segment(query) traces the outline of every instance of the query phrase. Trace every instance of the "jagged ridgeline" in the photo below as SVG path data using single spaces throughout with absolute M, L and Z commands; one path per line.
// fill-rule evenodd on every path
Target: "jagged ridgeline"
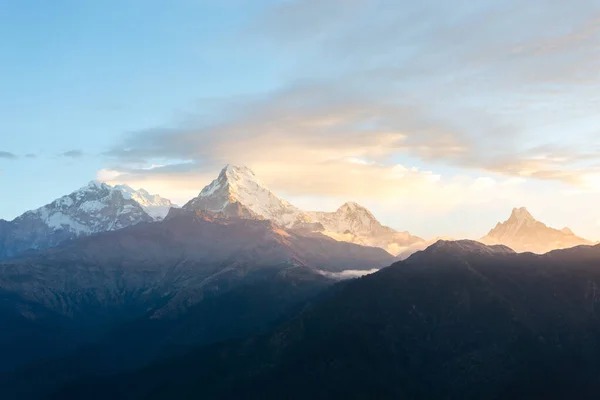
M 252 219 L 267 219 L 282 227 L 307 232 L 319 232 L 334 239 L 367 246 L 379 247 L 394 255 L 402 253 L 408 254 L 425 247 L 425 241 L 407 232 L 398 232 L 382 224 L 365 208 L 353 202 L 346 203 L 334 212 L 315 212 L 302 210 L 276 195 L 264 185 L 249 168 L 228 165 L 222 170 L 217 178 L 203 189 L 198 196 L 187 203 L 182 209 L 207 211 L 225 216 Z M 24 251 L 53 247 L 67 240 L 122 228 L 144 222 L 161 221 L 172 208 L 178 208 L 171 201 L 158 195 L 151 195 L 143 189 L 135 190 L 126 185 L 111 186 L 105 183 L 94 181 L 86 186 L 47 205 L 35 210 L 29 211 L 12 221 L 0 221 L 0 258 L 13 257 Z

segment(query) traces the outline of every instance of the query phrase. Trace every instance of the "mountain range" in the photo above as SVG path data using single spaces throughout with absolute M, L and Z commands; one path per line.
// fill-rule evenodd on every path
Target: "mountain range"
M 575 387 L 595 390 L 600 331 L 596 308 L 600 299 L 600 249 L 566 229 L 556 230 L 536 221 L 525 208 L 515 209 L 507 221 L 499 224 L 481 241 L 426 240 L 381 225 L 369 210 L 351 201 L 332 212 L 303 211 L 274 194 L 246 167 L 227 166 L 199 195 L 179 208 L 164 198 L 124 186 L 112 186 L 96 181 L 47 205 L 9 221 L 0 221 L 0 323 L 0 391 L 4 398 L 40 398 L 54 393 L 55 398 L 254 398 L 366 398 L 504 398 L 529 391 L 533 397 L 566 394 Z M 532 253 L 563 246 L 572 248 L 539 255 Z
M 368 209 L 354 202 L 348 202 L 342 205 L 334 212 L 306 211 L 279 197 L 264 185 L 249 168 L 229 165 L 222 170 L 217 178 L 183 206 L 184 211 L 200 210 L 225 216 L 259 220 L 266 219 L 283 228 L 306 232 L 319 233 L 337 240 L 361 245 L 381 248 L 403 260 L 417 251 L 424 249 L 439 239 L 426 240 L 406 232 L 399 232 L 380 223 Z M 136 190 L 126 185 L 113 186 L 93 180 L 91 183 L 38 209 L 27 212 L 11 221 L 0 220 L 0 259 L 13 257 L 25 251 L 48 248 L 76 238 L 119 229 L 138 224 L 163 220 L 176 205 L 159 195 L 152 195 L 143 189 Z M 487 244 L 504 244 L 520 252 L 530 251 L 538 253 L 592 243 L 577 236 L 568 228 L 557 230 L 535 220 L 525 208 L 515 208 L 507 221 L 498 224 L 480 241 Z
M 305 211 L 280 198 L 260 182 L 252 170 L 248 168 L 229 165 L 222 170 L 217 179 L 203 189 L 197 197 L 189 201 L 183 208 L 230 214 L 250 218 L 266 218 L 283 227 L 322 233 L 335 239 L 367 246 L 380 247 L 395 255 L 415 244 L 425 241 L 407 232 L 398 232 L 382 224 L 365 208 L 354 202 L 344 203 L 336 212 L 317 212 Z

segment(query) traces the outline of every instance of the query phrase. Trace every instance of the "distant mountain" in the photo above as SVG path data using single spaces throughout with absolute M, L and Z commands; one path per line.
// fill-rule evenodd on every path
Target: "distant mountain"
M 93 181 L 87 185 L 74 192 L 35 210 L 29 211 L 11 221 L 0 221 L 0 259 L 14 256 L 24 251 L 41 249 L 55 246 L 65 241 L 102 232 L 111 231 L 153 220 L 136 201 L 123 195 L 123 192 L 101 182 Z
M 151 216 L 154 220 L 159 221 L 163 219 L 168 213 L 171 207 L 177 208 L 178 206 L 174 204 L 169 200 L 162 197 L 156 194 L 152 195 L 143 189 L 136 190 L 127 185 L 115 185 L 114 188 L 121 191 L 125 199 L 131 199 L 137 202 L 144 210 L 147 214 Z
M 417 244 L 426 242 L 424 240 L 407 232 L 398 232 L 386 226 L 384 226 L 365 208 L 354 202 L 347 202 L 334 212 L 308 212 L 307 214 L 313 222 L 320 223 L 323 227 L 322 233 L 338 240 L 350 242 L 368 246 L 379 247 L 384 249 L 390 253 L 396 255 L 408 249 Z
M 334 212 L 310 212 L 302 210 L 277 196 L 263 184 L 249 168 L 229 165 L 220 172 L 217 179 L 203 189 L 198 196 L 183 206 L 183 210 L 200 210 L 247 218 L 268 219 L 280 226 L 305 231 L 320 232 L 334 239 L 362 245 L 380 247 L 393 254 L 397 254 L 417 243 L 424 242 L 423 239 L 411 235 L 407 232 L 397 232 L 390 228 L 382 225 L 367 209 L 353 202 L 346 203 Z
M 551 228 L 535 219 L 526 208 L 514 208 L 508 221 L 499 224 L 480 240 L 486 244 L 503 244 L 519 252 L 524 252 L 545 253 L 552 250 L 568 248 L 580 245 L 591 245 L 592 242 L 577 236 L 568 227 L 561 230 Z
M 83 380 L 57 390 L 52 398 L 142 398 L 146 399 L 193 398 L 217 399 L 226 398 L 298 399 L 313 398 L 443 399 L 564 398 L 595 399 L 600 387 L 600 246 L 554 251 L 544 255 L 518 254 L 504 246 L 488 246 L 472 241 L 441 241 L 406 260 L 376 273 L 329 289 L 321 298 L 269 334 L 190 350 L 184 355 L 159 362 L 133 373 Z

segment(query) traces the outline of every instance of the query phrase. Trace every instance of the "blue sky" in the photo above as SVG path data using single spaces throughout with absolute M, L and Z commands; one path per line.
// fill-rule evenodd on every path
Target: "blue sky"
M 3 38 L 0 67 L 0 218 L 9 219 L 73 190 L 96 178 L 143 187 L 181 203 L 197 193 L 227 163 L 250 165 L 267 185 L 302 207 L 331 209 L 347 199 L 367 204 L 384 223 L 428 237 L 443 235 L 477 237 L 507 216 L 512 207 L 527 206 L 534 215 L 557 228 L 567 224 L 581 235 L 600 240 L 600 211 L 595 211 L 600 189 L 600 15 L 598 1 L 582 0 L 573 5 L 556 0 L 464 1 L 330 0 L 112 1 L 92 2 L 70 1 L 38 2 L 9 0 L 0 3 L 0 34 Z
M 260 9 L 255 7 L 219 6 L 219 2 L 182 2 L 174 8 L 161 1 L 124 1 L 82 2 L 78 1 L 34 2 L 11 1 L 0 4 L 0 35 L 5 38 L 0 55 L 0 83 L 1 150 L 20 156 L 17 160 L 0 159 L 2 191 L 10 190 L 19 196 L 0 205 L 0 217 L 11 218 L 28 208 L 38 206 L 95 178 L 96 173 L 104 164 L 101 154 L 125 133 L 170 122 L 189 111 L 193 113 L 201 100 L 264 91 L 276 86 L 279 78 L 276 63 L 267 64 L 258 58 L 240 63 L 235 51 L 222 44 L 233 44 L 236 32 Z M 60 157 L 73 149 L 83 153 L 80 157 Z

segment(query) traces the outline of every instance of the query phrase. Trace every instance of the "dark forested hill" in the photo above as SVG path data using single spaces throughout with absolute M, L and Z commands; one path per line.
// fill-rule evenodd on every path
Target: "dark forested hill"
M 539 255 L 515 253 L 503 246 L 489 247 L 470 241 L 448 242 L 441 241 L 408 259 L 374 274 L 331 289 L 330 295 L 302 311 L 269 334 L 200 348 L 132 373 L 80 381 L 64 386 L 52 398 L 392 398 L 420 399 L 443 398 L 461 399 L 546 398 L 596 398 L 600 388 L 600 247 L 582 247 Z

